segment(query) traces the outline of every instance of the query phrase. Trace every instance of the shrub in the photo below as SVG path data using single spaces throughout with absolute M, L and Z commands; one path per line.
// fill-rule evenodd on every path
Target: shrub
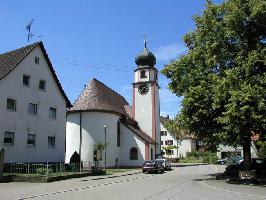
M 70 160 L 70 164 L 73 163 L 79 163 L 81 161 L 80 156 L 76 151 L 75 151 L 71 157 Z
M 37 174 L 43 175 L 47 175 L 53 172 L 53 170 L 52 169 L 42 168 L 37 168 L 36 171 Z

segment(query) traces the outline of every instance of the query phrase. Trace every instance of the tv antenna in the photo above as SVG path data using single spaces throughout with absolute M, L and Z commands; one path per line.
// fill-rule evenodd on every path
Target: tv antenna
M 29 43 L 31 39 L 32 40 L 33 35 L 34 36 L 32 32 L 31 27 L 34 21 L 34 19 L 30 19 L 32 20 L 28 23 L 30 24 L 27 24 L 26 29 L 27 33 L 28 31 L 27 38 L 27 39 Z

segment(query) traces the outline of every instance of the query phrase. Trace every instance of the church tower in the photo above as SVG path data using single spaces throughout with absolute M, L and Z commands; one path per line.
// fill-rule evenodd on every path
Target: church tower
M 158 71 L 155 67 L 156 61 L 154 54 L 150 52 L 147 48 L 147 42 L 145 41 L 144 47 L 140 54 L 135 58 L 135 63 L 137 64 L 137 68 L 134 71 L 133 94 L 133 114 L 134 118 L 138 123 L 141 129 L 156 141 L 155 151 L 152 150 L 150 151 L 155 153 L 148 154 L 150 155 L 148 159 L 153 159 L 157 156 L 161 154 L 160 143 L 160 107 L 159 94 L 158 75 Z

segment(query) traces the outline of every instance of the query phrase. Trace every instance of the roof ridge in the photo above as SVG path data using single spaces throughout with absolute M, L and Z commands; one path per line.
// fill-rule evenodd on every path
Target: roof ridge
M 39 41 L 34 43 L 33 43 L 26 46 L 22 47 L 9 51 L 5 52 L 0 54 L 0 56 L 4 55 L 9 54 L 16 51 L 28 48 L 32 46 L 34 46 L 35 47 L 43 42 Z
M 105 84 L 94 77 L 90 82 L 95 81 L 99 83 L 111 91 L 115 93 L 121 97 L 124 99 L 122 100 L 124 100 L 128 103 L 126 99 L 120 94 Z

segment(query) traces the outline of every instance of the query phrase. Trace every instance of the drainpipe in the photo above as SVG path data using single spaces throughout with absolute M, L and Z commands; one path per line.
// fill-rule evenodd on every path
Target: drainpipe
M 79 115 L 80 121 L 79 123 L 80 127 L 80 141 L 79 150 L 80 160 L 81 158 L 81 154 L 82 140 L 82 112 L 80 112 L 80 117 Z

